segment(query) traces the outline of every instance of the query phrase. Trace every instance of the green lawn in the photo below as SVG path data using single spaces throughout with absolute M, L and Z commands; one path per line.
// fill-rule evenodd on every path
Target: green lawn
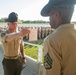
M 38 59 L 38 48 L 37 47 L 25 44 L 24 46 L 25 48 L 25 54 L 35 59 Z M 40 41 L 30 42 L 31 43 L 41 45 L 43 45 L 43 40 L 38 40 Z

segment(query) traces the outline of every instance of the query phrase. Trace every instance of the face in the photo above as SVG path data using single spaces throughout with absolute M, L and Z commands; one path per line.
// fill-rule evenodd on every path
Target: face
M 55 23 L 53 15 L 51 15 L 49 16 L 50 24 L 51 28 L 55 28 Z
M 59 15 L 57 11 L 52 11 L 54 10 L 50 11 L 49 16 L 49 17 L 51 28 L 56 29 L 58 26 L 57 27 L 58 23 Z
M 15 31 L 17 27 L 17 24 L 15 23 L 8 22 L 8 26 L 11 31 Z

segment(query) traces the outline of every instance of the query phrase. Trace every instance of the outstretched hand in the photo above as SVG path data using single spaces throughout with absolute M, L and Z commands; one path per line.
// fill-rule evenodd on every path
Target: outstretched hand
M 20 34 L 22 37 L 27 36 L 30 32 L 30 30 L 25 28 L 23 28 L 20 32 Z

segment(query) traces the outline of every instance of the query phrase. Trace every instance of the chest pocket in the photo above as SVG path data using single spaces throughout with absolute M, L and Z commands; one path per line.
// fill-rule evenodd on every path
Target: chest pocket
M 15 40 L 15 43 L 20 44 L 21 44 L 21 38 L 19 38 Z

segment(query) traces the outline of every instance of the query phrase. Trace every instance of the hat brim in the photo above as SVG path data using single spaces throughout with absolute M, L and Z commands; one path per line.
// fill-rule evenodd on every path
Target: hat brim
M 41 16 L 47 17 L 48 15 L 49 17 L 49 13 L 51 9 L 54 5 L 57 5 L 61 3 L 66 2 L 64 3 L 68 2 L 74 5 L 75 3 L 76 5 L 76 0 L 69 0 L 65 1 L 67 0 L 63 0 L 55 1 L 55 2 L 52 0 L 51 2 L 51 0 L 48 2 L 49 3 L 45 5 L 41 11 Z
M 16 23 L 18 23 L 18 21 L 12 21 L 8 19 L 4 20 L 7 22 Z
M 41 16 L 46 16 L 44 17 L 49 16 L 49 12 L 52 7 L 52 3 L 51 5 L 50 2 L 49 3 L 45 5 L 41 11 Z
M 57 0 L 55 2 L 52 0 L 51 2 L 51 0 L 48 2 L 49 3 L 45 5 L 41 11 L 41 15 L 47 17 L 45 16 L 49 16 L 49 12 L 53 6 L 57 5 L 63 1 L 65 0 L 61 0 L 57 1 Z
M 18 23 L 18 19 L 17 21 L 10 20 L 12 19 L 7 18 L 5 21 L 7 22 Z

